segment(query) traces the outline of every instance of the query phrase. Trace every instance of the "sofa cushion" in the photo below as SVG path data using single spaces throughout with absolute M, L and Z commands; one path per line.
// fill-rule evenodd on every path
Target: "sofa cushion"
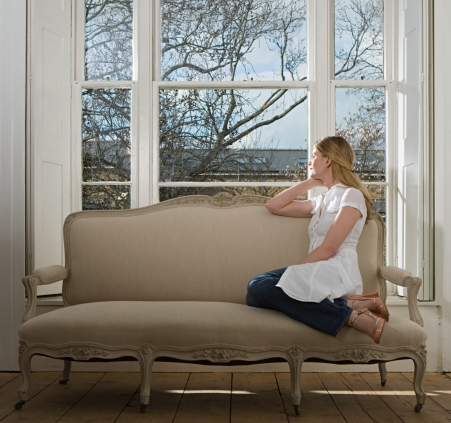
M 311 349 L 337 348 L 349 345 L 375 346 L 373 340 L 368 336 L 345 326 L 335 338 L 312 329 L 276 311 L 255 308 L 244 305 L 224 302 L 166 301 L 151 302 L 147 301 L 113 301 L 107 302 L 89 303 L 62 308 L 36 317 L 21 325 L 18 336 L 32 346 L 37 344 L 53 346 L 61 344 L 78 344 L 93 343 L 108 346 L 133 346 L 138 347 L 143 344 L 150 344 L 155 347 L 167 347 L 186 348 L 207 345 L 231 345 L 249 348 L 280 347 L 285 348 L 297 345 Z M 422 327 L 408 319 L 391 317 L 384 329 L 379 347 L 398 348 L 402 346 L 415 347 L 426 341 L 427 335 Z

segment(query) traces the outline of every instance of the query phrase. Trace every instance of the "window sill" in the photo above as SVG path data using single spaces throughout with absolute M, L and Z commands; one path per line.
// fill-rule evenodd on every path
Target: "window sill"
M 62 296 L 56 296 L 52 297 L 38 297 L 37 300 L 37 306 L 56 306 L 63 305 L 63 301 Z
M 407 306 L 408 304 L 407 298 L 394 295 L 388 295 L 387 298 L 386 305 L 391 306 Z M 441 306 L 441 304 L 436 301 L 418 301 L 418 305 L 419 307 L 426 306 Z

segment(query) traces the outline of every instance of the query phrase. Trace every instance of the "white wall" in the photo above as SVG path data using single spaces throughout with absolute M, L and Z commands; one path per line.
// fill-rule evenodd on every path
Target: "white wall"
M 17 330 L 20 324 L 24 306 L 24 293 L 21 280 L 25 272 L 25 129 L 26 47 L 26 0 L 0 0 L 0 168 L 0 361 L 0 370 L 17 370 L 18 341 Z
M 434 24 L 435 60 L 435 103 L 434 107 L 435 121 L 435 197 L 436 219 L 435 237 L 436 271 L 436 297 L 443 305 L 442 343 L 443 363 L 443 371 L 451 371 L 451 196 L 449 188 L 449 181 L 451 177 L 451 83 L 451 58 L 449 47 L 451 43 L 451 35 L 449 25 L 451 21 L 451 0 L 434 0 L 434 14 L 435 20 Z

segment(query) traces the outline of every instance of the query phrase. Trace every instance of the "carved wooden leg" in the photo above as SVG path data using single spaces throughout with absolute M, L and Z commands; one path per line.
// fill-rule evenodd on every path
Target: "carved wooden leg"
M 303 356 L 302 351 L 297 347 L 292 347 L 289 351 L 290 358 L 288 362 L 290 368 L 291 384 L 292 405 L 294 406 L 295 414 L 300 416 L 300 412 L 301 390 L 300 385 L 301 369 L 303 361 Z
M 19 389 L 19 395 L 20 401 L 15 404 L 15 409 L 20 410 L 25 403 L 28 398 L 28 392 L 31 382 L 31 359 L 33 355 L 30 351 L 24 350 L 22 344 L 19 356 L 19 364 L 23 381 L 22 385 Z
M 379 370 L 381 381 L 381 385 L 384 386 L 385 386 L 387 379 L 387 375 L 386 364 L 384 363 L 379 363 L 378 366 L 379 366 Z
M 419 412 L 424 404 L 426 397 L 426 393 L 423 388 L 423 380 L 425 372 L 426 363 L 425 356 L 418 355 L 418 356 L 414 358 L 415 369 L 414 374 L 414 388 L 417 400 L 417 404 L 415 407 L 415 412 Z
M 140 396 L 141 404 L 140 408 L 141 414 L 145 412 L 150 400 L 150 395 L 151 373 L 154 359 L 152 351 L 144 348 L 142 348 L 143 355 L 141 360 L 139 360 L 141 376 L 141 385 Z
M 58 382 L 61 384 L 66 384 L 69 380 L 70 373 L 71 371 L 71 367 L 72 361 L 70 360 L 64 360 L 64 366 L 63 370 L 62 379 Z

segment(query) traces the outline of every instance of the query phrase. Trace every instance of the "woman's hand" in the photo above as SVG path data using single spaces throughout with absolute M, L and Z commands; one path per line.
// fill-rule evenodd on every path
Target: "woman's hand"
M 310 176 L 309 177 L 306 181 L 311 181 L 312 185 L 313 188 L 320 187 L 327 187 L 324 182 L 320 179 Z
M 286 190 L 269 200 L 266 204 L 267 210 L 274 214 L 291 217 L 311 217 L 312 208 L 312 204 L 310 200 L 295 200 L 306 192 L 312 189 L 320 186 L 324 187 L 323 181 L 309 177 L 309 178 Z

